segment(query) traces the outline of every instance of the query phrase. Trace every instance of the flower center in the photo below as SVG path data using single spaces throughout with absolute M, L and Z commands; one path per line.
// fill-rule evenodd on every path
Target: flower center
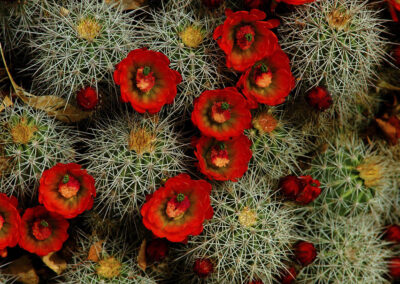
M 63 177 L 63 178 L 61 182 L 59 183 L 58 188 L 59 193 L 65 198 L 69 199 L 70 198 L 76 196 L 80 188 L 80 182 L 75 178 L 74 177 L 67 174 Z
M 357 166 L 356 170 L 360 172 L 359 173 L 360 178 L 364 180 L 364 182 L 365 186 L 370 187 L 378 186 L 379 185 L 382 178 L 382 169 L 380 165 L 370 160 L 371 161 L 366 161 L 358 166 Z
M 254 81 L 257 86 L 261 88 L 265 88 L 269 86 L 272 82 L 272 73 L 267 66 L 263 63 L 256 67 L 256 69 L 254 75 Z
M 238 218 L 241 225 L 247 228 L 254 226 L 257 222 L 257 214 L 252 210 L 247 207 L 244 207 L 242 211 L 239 214 Z
M 211 153 L 211 163 L 215 166 L 219 168 L 224 167 L 229 164 L 230 160 L 224 143 L 220 142 L 222 143 L 220 143 L 212 148 Z
M 188 47 L 195 48 L 199 46 L 202 42 L 204 38 L 204 36 L 200 29 L 192 25 L 185 28 L 179 35 L 184 45 Z
M 22 116 L 19 123 L 13 127 L 11 129 L 11 135 L 13 139 L 13 142 L 17 144 L 23 144 L 25 145 L 29 143 L 32 139 L 36 131 L 38 131 L 38 130 L 37 126 L 33 125 L 28 125 L 27 119 L 23 117 Z
M 100 261 L 99 260 L 99 265 L 97 269 L 97 274 L 101 277 L 103 277 L 109 279 L 119 276 L 121 274 L 121 270 L 122 266 L 120 262 L 121 261 L 119 261 L 113 257 L 109 257 Z
M 93 19 L 88 17 L 89 18 L 85 18 L 80 21 L 76 28 L 79 38 L 81 38 L 91 42 L 98 36 L 100 35 L 101 27 L 101 26 L 97 21 Z
M 338 30 L 342 30 L 346 28 L 348 25 L 351 19 L 351 16 L 348 11 L 346 11 L 343 9 L 335 9 L 328 15 L 327 19 L 329 26 Z
M 155 147 L 156 135 L 145 128 L 141 127 L 143 128 L 140 128 L 132 129 L 129 135 L 128 142 L 128 144 L 129 150 L 134 151 L 138 154 L 141 155 L 144 153 L 150 153 L 154 151 Z
M 178 195 L 168 201 L 166 209 L 166 212 L 167 216 L 176 220 L 182 218 L 183 216 L 190 206 L 190 202 L 188 198 L 188 197 L 181 193 L 178 194 Z
M 213 121 L 219 123 L 223 123 L 230 119 L 231 114 L 230 111 L 230 105 L 226 102 L 215 102 L 212 107 L 211 110 L 211 117 Z
M 145 93 L 149 92 L 154 86 L 155 84 L 155 77 L 154 77 L 150 67 L 148 66 L 143 66 L 145 67 L 141 67 L 137 70 L 136 77 L 136 85 L 138 89 Z
M 278 121 L 270 114 L 266 112 L 261 112 L 263 113 L 258 114 L 252 121 L 253 126 L 262 134 L 266 133 L 270 133 L 277 127 L 278 123 Z
M 251 47 L 252 43 L 254 42 L 255 32 L 252 26 L 248 25 L 247 25 L 239 28 L 236 33 L 236 42 L 240 49 L 241 48 L 242 50 L 246 50 Z
M 1 213 L 0 216 L 0 232 L 2 228 L 5 221 Z
M 37 219 L 33 224 L 32 228 L 32 232 L 35 238 L 40 241 L 45 240 L 51 235 L 52 231 L 50 225 L 46 220 L 42 219 Z

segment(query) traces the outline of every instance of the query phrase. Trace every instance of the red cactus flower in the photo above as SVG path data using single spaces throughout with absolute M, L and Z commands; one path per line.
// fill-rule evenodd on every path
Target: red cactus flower
M 41 206 L 27 209 L 22 217 L 19 242 L 19 246 L 29 252 L 42 256 L 46 255 L 52 252 L 60 250 L 63 244 L 68 238 L 67 230 L 69 226 L 69 222 L 59 214 L 47 211 L 45 207 Z
M 210 179 L 225 181 L 227 180 L 236 181 L 247 171 L 248 164 L 252 156 L 251 145 L 251 141 L 243 134 L 231 140 L 223 141 L 219 141 L 213 138 L 203 136 L 196 141 L 195 148 L 196 146 L 195 154 L 199 162 L 198 164 L 200 171 Z
M 329 108 L 332 104 L 333 102 L 332 97 L 325 87 L 319 86 L 312 89 L 307 93 L 306 98 L 307 103 L 312 107 L 320 111 L 324 111 Z
M 194 107 L 191 118 L 194 125 L 196 125 L 204 135 L 216 138 L 218 140 L 226 140 L 232 137 L 236 137 L 243 134 L 244 129 L 251 128 L 251 114 L 246 101 L 242 95 L 238 92 L 236 88 L 229 87 L 221 90 L 205 91 L 195 100 Z
M 18 203 L 17 199 L 13 196 L 9 198 L 4 194 L 0 192 L 0 246 L 1 256 L 3 257 L 7 256 L 7 247 L 13 247 L 17 245 L 19 238 L 19 234 L 21 223 L 21 219 L 17 207 Z
M 167 257 L 169 249 L 168 244 L 168 242 L 163 238 L 158 238 L 149 242 L 146 247 L 146 255 L 149 260 L 152 261 L 158 262 L 163 260 Z
M 223 0 L 202 0 L 203 5 L 204 5 L 208 8 L 217 8 L 225 1 Z
M 275 50 L 278 46 L 278 40 L 276 36 L 270 29 L 277 27 L 279 24 L 279 20 L 260 21 L 266 18 L 266 14 L 260 10 L 254 9 L 249 12 L 245 11 L 233 12 L 228 8 L 225 13 L 227 18 L 224 23 L 217 27 L 214 32 L 213 37 L 217 42 L 220 47 L 226 54 L 226 67 L 233 68 L 238 71 L 243 71 L 250 67 L 257 61 L 267 56 L 272 55 Z
M 388 0 L 389 10 L 393 19 L 393 21 L 398 22 L 398 18 L 396 10 L 399 11 L 400 11 L 400 1 L 398 0 Z
M 89 86 L 82 89 L 77 93 L 77 97 L 76 98 L 78 106 L 84 110 L 94 110 L 97 105 L 99 100 L 98 95 L 95 89 Z
M 44 171 L 40 180 L 39 193 L 39 202 L 43 204 L 49 211 L 58 213 L 65 218 L 73 218 L 85 211 L 91 209 L 93 205 L 93 200 L 96 195 L 95 182 L 92 176 L 89 175 L 86 170 L 81 169 L 80 165 L 74 163 L 64 164 L 59 163 L 50 169 Z
M 214 270 L 214 266 L 211 260 L 206 258 L 201 258 L 203 259 L 197 259 L 194 264 L 193 269 L 194 273 L 199 276 L 199 277 L 204 278 L 210 275 Z
M 197 235 L 201 233 L 203 229 L 203 223 L 205 219 L 210 219 L 213 215 L 213 210 L 210 204 L 210 199 L 211 185 L 204 180 L 192 180 L 188 174 L 180 174 L 178 176 L 168 179 L 164 186 L 159 188 L 143 206 L 140 213 L 143 217 L 143 224 L 159 238 L 166 238 L 172 242 L 184 242 L 189 235 Z
M 283 103 L 290 92 L 294 87 L 295 83 L 291 72 L 289 59 L 285 53 L 278 47 L 271 56 L 265 57 L 258 61 L 241 76 L 236 86 L 241 89 L 243 93 L 250 102 L 250 106 L 253 108 L 257 108 L 257 103 L 267 104 L 273 106 Z
M 177 93 L 177 86 L 182 80 L 181 75 L 176 71 L 169 68 L 170 60 L 162 53 L 153 51 L 142 48 L 131 51 L 126 58 L 121 61 L 116 67 L 114 74 L 114 80 L 117 85 L 120 85 L 121 93 L 121 97 L 124 102 L 130 102 L 133 108 L 140 113 L 148 112 L 153 113 L 160 111 L 163 105 L 172 103 Z
M 280 283 L 281 282 L 283 284 L 289 284 L 294 283 L 295 280 L 297 276 L 297 272 L 295 268 L 294 267 L 290 267 L 287 271 L 286 269 L 282 274 Z
M 320 183 L 318 180 L 314 180 L 311 176 L 307 175 L 308 176 L 300 176 L 299 178 L 301 179 L 302 185 L 302 189 L 300 193 L 297 196 L 295 200 L 299 203 L 305 205 L 313 201 L 320 195 L 321 191 L 320 187 L 319 189 Z
M 301 181 L 298 177 L 291 175 L 281 178 L 279 187 L 283 194 L 288 198 L 292 200 L 296 199 L 302 189 L 302 185 Z
M 388 267 L 389 265 L 389 273 L 391 277 L 396 279 L 400 278 L 400 257 L 394 257 L 390 259 L 389 262 Z
M 388 241 L 398 243 L 400 243 L 400 226 L 399 226 L 395 224 L 394 225 L 390 225 L 386 230 L 384 236 L 384 238 Z
M 303 266 L 306 266 L 312 263 L 315 259 L 317 255 L 316 249 L 313 244 L 305 241 L 299 241 L 295 246 L 295 255 L 297 259 L 298 259 Z

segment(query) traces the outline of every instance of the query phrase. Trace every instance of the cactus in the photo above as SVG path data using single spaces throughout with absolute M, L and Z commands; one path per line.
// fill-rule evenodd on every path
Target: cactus
M 147 194 L 151 193 L 160 186 L 163 180 L 184 171 L 184 165 L 190 160 L 184 153 L 187 143 L 180 140 L 180 135 L 174 131 L 172 124 L 174 120 L 171 119 L 173 112 L 164 118 L 156 116 L 146 118 L 136 113 L 130 114 L 126 112 L 112 118 L 106 117 L 99 120 L 92 132 L 93 137 L 83 140 L 89 150 L 80 157 L 88 162 L 88 171 L 95 178 L 98 195 L 98 211 L 103 217 L 112 212 L 114 218 L 130 216 L 137 214 Z
M 282 116 L 271 111 L 262 110 L 257 112 L 253 117 L 252 123 L 254 128 L 244 132 L 252 142 L 252 148 L 253 156 L 250 167 L 255 167 L 260 169 L 267 175 L 278 180 L 281 176 L 299 171 L 299 167 L 298 160 L 303 157 L 309 150 L 306 144 L 306 137 L 300 132 L 290 125 L 290 123 L 284 120 Z
M 214 265 L 214 271 L 206 279 L 208 283 L 247 283 L 254 279 L 259 279 L 266 283 L 271 283 L 279 274 L 280 270 L 284 269 L 290 253 L 290 246 L 295 240 L 294 228 L 298 219 L 293 214 L 293 209 L 288 208 L 276 198 L 275 193 L 266 179 L 261 178 L 256 171 L 249 171 L 246 176 L 235 183 L 228 182 L 218 188 L 213 188 L 211 199 L 214 215 L 212 219 L 204 224 L 204 229 L 201 235 L 189 238 L 188 245 L 177 249 L 178 255 L 177 259 L 183 258 L 185 263 L 178 267 L 185 267 L 185 272 L 179 271 L 183 283 L 204 283 L 198 278 L 194 276 L 192 268 L 196 259 L 209 259 Z
M 320 180 L 322 192 L 318 199 L 313 203 L 315 207 L 320 207 L 325 210 L 331 210 L 337 214 L 344 215 L 356 215 L 361 213 L 365 214 L 371 212 L 378 213 L 384 211 L 386 207 L 390 204 L 388 193 L 390 189 L 393 168 L 385 157 L 381 155 L 374 149 L 374 145 L 367 146 L 355 135 L 351 133 L 341 133 L 331 142 L 327 141 L 321 148 L 322 152 L 315 157 L 311 163 L 311 168 L 306 172 L 316 179 Z
M 178 71 L 182 75 L 183 81 L 179 86 L 180 92 L 175 100 L 174 109 L 178 109 L 189 110 L 192 106 L 193 100 L 206 90 L 218 89 L 224 87 L 224 82 L 228 83 L 229 79 L 221 73 L 222 69 L 225 65 L 223 61 L 223 56 L 212 37 L 213 32 L 220 19 L 199 10 L 200 1 L 175 0 L 165 4 L 161 4 L 161 9 L 150 11 L 150 22 L 143 24 L 143 37 L 142 42 L 152 50 L 160 51 L 167 55 L 171 62 L 170 68 Z
M 294 13 L 284 16 L 280 27 L 282 48 L 291 56 L 292 65 L 295 76 L 300 79 L 298 93 L 319 85 L 325 86 L 333 96 L 334 106 L 328 112 L 338 112 L 343 119 L 351 116 L 355 111 L 357 101 L 362 103 L 372 99 L 368 93 L 367 88 L 371 84 L 371 80 L 377 77 L 376 68 L 386 55 L 385 47 L 388 41 L 383 35 L 386 31 L 383 25 L 385 20 L 379 17 L 380 10 L 363 0 L 320 0 L 304 5 L 296 6 Z
M 387 259 L 391 256 L 392 252 L 388 249 L 386 242 L 381 239 L 382 228 L 375 224 L 370 216 L 366 215 L 362 216 L 347 218 L 339 216 L 322 215 L 319 219 L 311 218 L 304 222 L 304 227 L 300 233 L 306 240 L 314 244 L 317 250 L 317 257 L 314 262 L 302 269 L 298 274 L 295 283 L 388 283 L 384 276 L 387 272 Z
M 116 4 L 108 5 L 106 1 L 86 0 L 82 1 L 74 0 L 67 2 L 64 6 L 53 4 L 41 8 L 48 15 L 37 23 L 30 46 L 33 50 L 32 61 L 29 67 L 33 74 L 33 83 L 34 89 L 39 89 L 46 93 L 65 97 L 68 99 L 82 88 L 90 85 L 96 87 L 100 81 L 112 82 L 112 75 L 115 65 L 123 59 L 129 51 L 135 48 L 136 35 L 134 31 L 137 25 L 136 12 L 123 12 L 121 7 Z
M 68 266 L 66 272 L 56 279 L 57 283 L 69 284 L 84 283 L 106 283 L 121 284 L 125 283 L 140 284 L 144 283 L 149 284 L 156 284 L 156 280 L 142 271 L 136 261 L 140 243 L 130 244 L 120 240 L 114 235 L 108 237 L 102 240 L 94 234 L 88 235 L 81 231 L 77 232 L 77 250 L 71 251 L 73 256 L 71 262 Z
M 76 142 L 77 132 L 70 127 L 66 126 L 52 118 L 48 117 L 46 113 L 31 108 L 17 103 L 0 113 L 0 190 L 8 195 L 16 195 L 20 197 L 33 196 L 36 187 L 43 171 L 53 166 L 58 162 L 65 163 L 74 161 L 75 153 L 72 145 Z

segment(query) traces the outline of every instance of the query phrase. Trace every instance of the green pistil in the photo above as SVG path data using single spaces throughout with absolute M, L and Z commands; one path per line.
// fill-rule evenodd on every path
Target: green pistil
M 180 193 L 179 193 L 176 198 L 178 202 L 182 202 L 184 200 L 185 196 L 184 194 Z
M 244 35 L 246 36 L 245 37 L 247 41 L 252 41 L 253 37 L 253 35 L 249 33 Z
M 221 150 L 224 150 L 225 148 L 225 144 L 223 142 L 219 142 L 221 143 L 218 143 L 217 147 Z
M 48 227 L 49 225 L 47 221 L 43 220 L 39 223 L 44 227 Z
M 63 178 L 63 181 L 62 181 L 64 184 L 69 182 L 70 177 L 69 176 L 67 173 Z
M 260 69 L 262 73 L 267 73 L 268 71 L 268 67 L 263 63 L 260 64 Z
M 143 70 L 143 75 L 147 76 L 150 72 L 151 70 L 152 69 L 148 66 L 145 66 Z
M 225 102 L 224 101 L 221 105 L 221 109 L 224 110 L 228 110 L 230 106 L 229 103 Z

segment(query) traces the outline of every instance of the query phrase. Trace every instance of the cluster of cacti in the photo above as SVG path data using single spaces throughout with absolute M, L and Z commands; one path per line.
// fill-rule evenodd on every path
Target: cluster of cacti
M 60 162 L 70 162 L 75 160 L 76 151 L 74 149 L 74 145 L 77 141 L 77 132 L 72 127 L 65 125 L 51 117 L 48 117 L 46 113 L 21 104 L 15 104 L 0 114 L 0 125 L 1 129 L 0 136 L 0 191 L 9 195 L 15 195 L 23 197 L 32 197 L 35 193 L 42 172 Z
M 400 58 L 398 12 L 400 8 L 396 1 L 341 0 L 34 0 L 0 0 L 1 45 L 0 54 L 0 283 L 6 283 L 147 283 L 233 283 L 254 284 L 335 283 L 380 284 L 400 281 L 400 93 L 399 74 Z

